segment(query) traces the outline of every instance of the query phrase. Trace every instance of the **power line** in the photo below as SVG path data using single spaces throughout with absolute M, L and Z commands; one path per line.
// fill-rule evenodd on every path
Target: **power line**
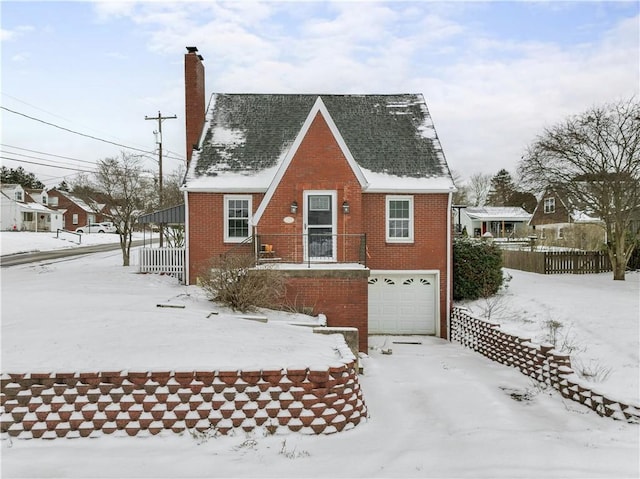
M 48 122 L 2 106 L 0 106 L 1 109 L 50 126 L 75 134 L 92 139 L 110 144 L 128 149 L 145 153 L 149 154 L 149 151 L 125 145 L 108 140 L 100 138 L 73 130 Z
M 1 143 L 0 144 L 1 146 L 16 149 L 23 151 L 45 155 L 58 158 L 71 160 L 73 161 L 95 165 L 95 163 L 90 161 L 82 160 L 70 157 L 63 156 L 40 151 L 23 148 Z M 7 153 L 21 156 L 25 156 L 29 157 L 31 156 L 23 154 L 12 152 L 7 152 Z M 37 159 L 43 159 L 41 158 L 36 158 Z M 32 157 L 30 158 L 34 158 L 36 157 Z
M 69 167 L 46 164 L 42 163 L 34 162 L 22 159 L 11 158 L 3 156 L 0 156 L 0 160 L 1 159 L 23 163 L 31 164 L 53 168 L 83 172 L 88 173 L 95 173 L 95 170 L 89 170 Z
M 0 153 L 5 154 L 15 155 L 32 159 L 44 161 L 56 161 L 58 160 L 52 160 L 45 158 L 25 154 L 16 152 L 0 150 Z M 59 162 L 53 164 L 49 163 L 47 165 L 55 166 L 56 165 L 63 165 L 80 166 L 82 165 L 77 165 L 66 162 Z M 82 162 L 95 166 L 97 166 L 93 163 L 87 162 Z

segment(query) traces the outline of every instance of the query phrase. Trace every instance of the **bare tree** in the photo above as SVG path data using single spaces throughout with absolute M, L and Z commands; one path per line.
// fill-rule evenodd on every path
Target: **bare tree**
M 98 162 L 95 177 L 95 189 L 101 193 L 100 201 L 104 201 L 107 207 L 99 212 L 116 225 L 120 239 L 120 244 L 122 252 L 123 266 L 129 266 L 133 228 L 139 215 L 150 210 L 155 199 L 153 180 L 143 171 L 140 161 L 137 157 L 122 152 L 119 158 L 107 158 Z
M 163 193 L 163 203 L 160 207 L 173 207 L 184 203 L 184 194 L 180 189 L 184 179 L 186 166 L 180 165 L 177 169 L 164 178 Z
M 468 195 L 469 191 L 468 186 L 465 185 L 460 173 L 452 169 L 451 172 L 452 178 L 456 187 L 457 191 L 453 193 L 453 204 L 458 205 L 467 205 L 469 202 Z
M 492 176 L 489 174 L 475 173 L 469 179 L 468 187 L 470 200 L 473 206 L 484 206 L 491 187 Z
M 613 103 L 593 107 L 579 115 L 571 116 L 563 122 L 545 129 L 527 149 L 519 168 L 521 177 L 530 184 L 536 186 L 538 191 L 549 185 L 560 185 L 566 190 L 572 204 L 596 215 L 604 222 L 607 234 L 607 249 L 613 268 L 613 280 L 625 280 L 625 267 L 639 238 L 630 234 L 631 219 L 640 209 L 640 103 L 634 98 Z

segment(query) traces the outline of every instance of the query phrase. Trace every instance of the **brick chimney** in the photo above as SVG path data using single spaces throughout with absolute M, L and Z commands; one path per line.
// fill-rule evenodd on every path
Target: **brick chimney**
M 201 135 L 205 120 L 205 74 L 202 56 L 197 53 L 198 51 L 197 47 L 186 47 L 188 52 L 185 56 L 184 62 L 185 68 L 185 108 L 186 130 L 186 149 L 187 167 L 191 159 L 193 147 L 197 145 Z

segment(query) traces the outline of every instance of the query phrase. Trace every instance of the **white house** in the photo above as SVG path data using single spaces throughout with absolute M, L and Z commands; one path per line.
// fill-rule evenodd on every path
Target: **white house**
M 473 207 L 461 208 L 460 215 L 460 224 L 462 230 L 466 229 L 467 233 L 470 237 L 480 237 L 489 231 L 495 238 L 502 238 L 522 236 L 526 236 L 528 229 L 528 224 L 532 215 L 520 207 L 503 207 L 486 206 L 482 207 Z
M 55 231 L 63 226 L 63 211 L 52 210 L 32 198 L 21 185 L 13 184 L 2 184 L 0 187 L 0 206 L 1 210 L 0 219 L 0 230 L 31 231 Z M 37 199 L 47 202 L 47 199 L 42 200 L 43 194 L 46 198 L 46 192 L 41 192 Z

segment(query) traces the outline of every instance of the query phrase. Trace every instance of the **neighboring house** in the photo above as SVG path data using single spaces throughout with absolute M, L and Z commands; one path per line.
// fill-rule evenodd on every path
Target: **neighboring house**
M 42 204 L 42 198 L 47 196 L 46 191 L 40 190 L 25 190 L 21 185 L 13 184 L 2 184 L 0 188 L 0 195 L 1 211 L 0 230 L 45 232 L 54 231 L 62 227 L 63 217 L 62 212 L 53 210 Z M 34 193 L 37 201 L 31 196 L 30 191 Z
M 460 215 L 460 223 L 463 230 L 466 230 L 469 237 L 480 237 L 488 232 L 495 238 L 509 238 L 526 236 L 528 231 L 528 224 L 532 215 L 520 207 L 507 207 L 486 206 L 482 207 L 473 207 L 461 208 Z
M 412 334 L 433 334 L 447 338 L 451 296 L 452 193 L 456 190 L 423 95 L 214 94 L 205 113 L 204 67 L 195 47 L 189 47 L 185 59 L 187 148 L 188 168 L 183 188 L 185 192 L 188 268 L 188 282 L 195 283 L 213 259 L 230 252 L 254 255 L 258 264 L 268 262 L 281 270 L 287 279 L 285 304 L 317 314 L 325 313 L 329 326 L 358 327 L 361 351 L 366 351 L 369 333 Z
M 63 221 L 63 229 L 72 231 L 81 226 L 92 223 L 100 222 L 104 220 L 102 216 L 94 211 L 90 205 L 82 199 L 68 192 L 54 188 L 48 191 L 48 202 L 50 207 L 59 210 L 64 210 Z
M 603 222 L 594 215 L 587 212 L 571 204 L 566 195 L 559 188 L 548 188 L 541 197 L 533 213 L 529 224 L 533 227 L 534 232 L 541 238 L 556 239 L 562 239 L 566 230 L 571 227 L 581 226 L 591 231 L 596 230 L 601 237 L 600 241 L 605 242 L 605 232 L 604 228 L 593 228 L 592 225 L 597 225 L 602 226 Z

